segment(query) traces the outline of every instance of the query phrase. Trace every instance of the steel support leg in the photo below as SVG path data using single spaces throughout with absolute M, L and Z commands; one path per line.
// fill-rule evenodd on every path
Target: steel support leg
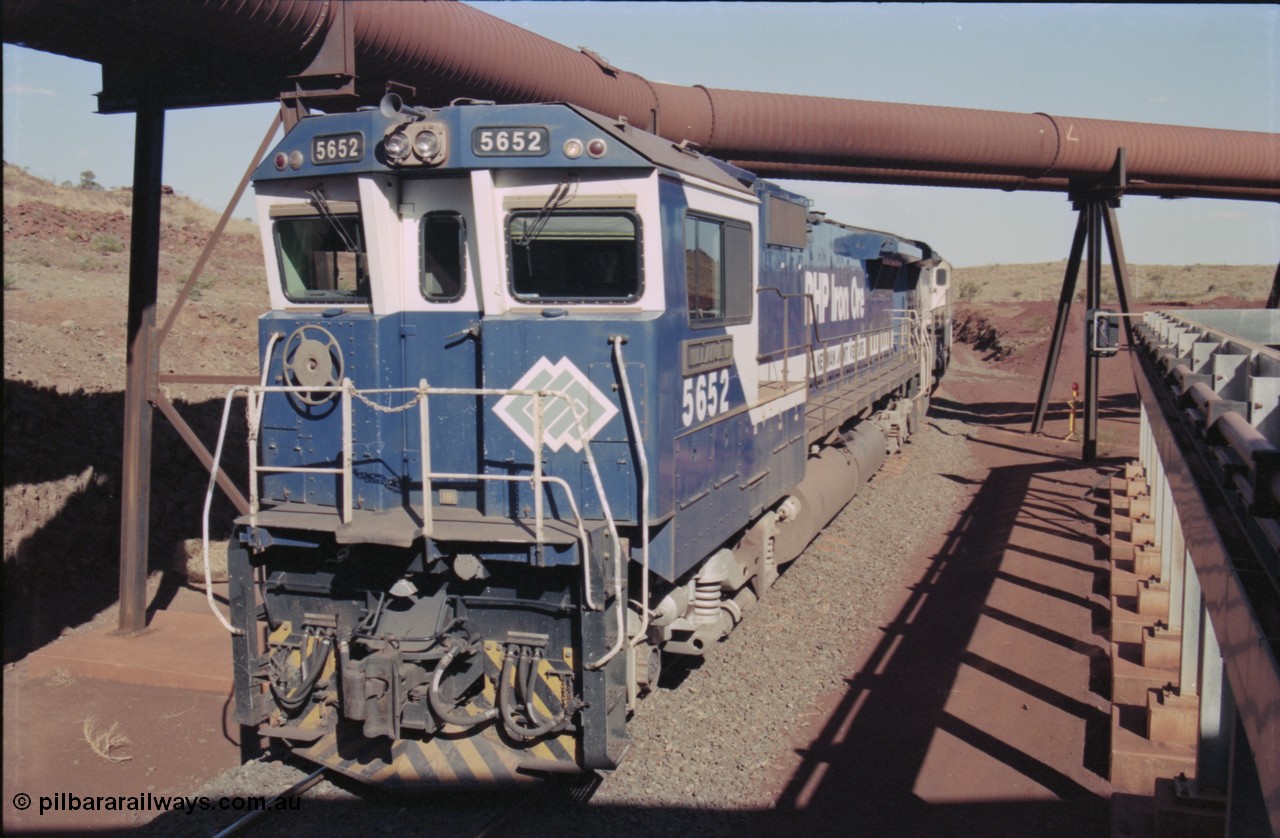
M 160 229 L 162 165 L 165 111 L 158 103 L 143 101 L 137 110 L 136 123 L 127 333 L 127 357 L 122 475 L 119 632 L 137 632 L 145 628 L 153 410 L 149 399 L 156 386 L 156 362 L 154 342 L 158 288 L 158 258 Z
M 1236 724 L 1234 703 L 1229 682 L 1225 673 L 1221 651 L 1210 619 L 1204 614 L 1202 621 L 1200 676 L 1200 719 L 1196 766 L 1196 783 L 1199 790 L 1226 794 L 1228 787 L 1231 740 Z
M 1083 211 L 1079 216 L 1058 305 L 1057 313 L 1048 356 L 1031 425 L 1031 433 L 1037 433 L 1041 431 L 1066 329 L 1082 256 L 1087 228 Z
M 1115 202 L 1107 201 L 1101 205 L 1101 217 L 1107 237 L 1110 259 L 1116 284 L 1117 298 L 1121 312 L 1127 316 L 1130 312 L 1130 301 L 1134 299 L 1130 291 L 1126 260 L 1114 209 L 1118 204 L 1118 198 Z M 1133 347 L 1135 343 L 1132 318 L 1125 316 L 1122 321 L 1128 347 Z
M 1096 460 L 1097 452 L 1098 395 L 1099 359 L 1097 355 L 1089 352 L 1087 335 L 1090 324 L 1085 323 L 1085 402 L 1082 462 L 1092 463 Z M 1099 202 L 1089 201 L 1083 205 L 1082 212 L 1086 217 L 1087 235 L 1086 311 L 1097 309 L 1100 303 L 1101 269 L 1101 215 Z
M 1183 555 L 1184 573 L 1183 597 L 1181 602 L 1183 639 L 1181 650 L 1179 677 L 1180 694 L 1184 696 L 1200 695 L 1200 637 L 1202 630 L 1202 621 L 1207 618 L 1204 606 L 1203 594 L 1190 552 L 1184 549 Z

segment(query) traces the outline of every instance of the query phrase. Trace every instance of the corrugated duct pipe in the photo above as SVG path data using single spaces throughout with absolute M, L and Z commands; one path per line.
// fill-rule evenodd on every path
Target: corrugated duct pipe
M 1070 181 L 1100 177 L 1112 169 L 1118 148 L 1126 148 L 1128 178 L 1148 183 L 1152 193 L 1203 194 L 1197 187 L 1225 187 L 1239 192 L 1221 197 L 1280 198 L 1280 135 L 1274 134 L 1030 114 L 679 86 L 654 82 L 611 66 L 590 52 L 574 50 L 457 2 L 352 2 L 344 7 L 353 20 L 356 70 L 363 95 L 376 96 L 388 79 L 415 86 L 421 104 L 439 105 L 458 95 L 508 102 L 566 101 L 609 116 L 618 116 L 676 142 L 688 140 L 722 159 L 774 164 L 770 175 L 804 178 L 805 167 L 826 166 L 829 178 L 858 180 L 865 170 L 890 170 L 873 178 L 893 180 L 893 170 L 906 170 L 904 182 L 940 182 L 1001 188 L 1069 189 Z M 261 63 L 261 72 L 277 74 L 286 90 L 289 76 L 305 69 L 339 10 L 338 2 L 273 2 L 265 0 L 107 4 L 81 0 L 7 0 L 4 7 L 5 39 L 97 61 L 138 61 L 143 42 L 154 52 L 159 38 L 232 60 Z M 95 35 L 108 30 L 119 34 L 109 40 Z

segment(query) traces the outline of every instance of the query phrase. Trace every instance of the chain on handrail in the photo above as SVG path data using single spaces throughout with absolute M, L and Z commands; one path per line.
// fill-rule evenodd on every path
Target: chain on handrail
M 390 414 L 404 412 L 418 406 L 428 394 L 428 387 L 421 387 L 417 389 L 415 398 L 401 405 L 395 406 L 381 405 L 371 400 L 359 390 L 352 387 L 351 392 L 353 396 L 375 411 Z M 407 392 L 409 388 L 397 391 Z

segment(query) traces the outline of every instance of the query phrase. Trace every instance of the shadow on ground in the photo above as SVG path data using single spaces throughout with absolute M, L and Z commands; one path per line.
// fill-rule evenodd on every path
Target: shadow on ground
M 56 638 L 64 629 L 80 625 L 118 600 L 123 396 L 122 392 L 65 392 L 20 381 L 4 381 L 4 439 L 7 549 L 3 569 L 4 605 L 4 662 L 16 661 Z M 199 536 L 208 473 L 162 415 L 154 417 L 150 518 L 149 569 L 170 571 L 181 542 Z M 222 400 L 175 405 L 203 441 L 212 448 L 221 419 Z M 246 485 L 244 410 L 233 409 L 223 466 L 239 485 Z M 210 516 L 214 534 L 228 533 L 235 508 L 218 492 Z M 164 607 L 165 588 L 152 607 Z M 176 575 L 165 578 L 164 586 L 177 584 Z M 19 533 L 15 544 L 7 536 Z

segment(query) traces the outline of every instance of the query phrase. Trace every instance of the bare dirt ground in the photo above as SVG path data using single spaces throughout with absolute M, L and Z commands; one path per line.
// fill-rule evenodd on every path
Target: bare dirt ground
M 85 623 L 115 602 L 119 544 L 118 485 L 122 444 L 130 193 L 58 188 L 6 164 L 4 168 L 4 423 L 5 438 L 4 661 L 15 661 L 67 630 Z M 267 303 L 259 277 L 262 256 L 255 226 L 233 221 L 161 352 L 160 371 L 200 374 L 243 374 L 256 369 L 256 319 Z M 198 521 L 207 477 L 164 420 L 156 416 L 152 494 L 152 567 L 162 569 Z M 159 324 L 163 321 L 216 223 L 216 214 L 179 196 L 165 196 L 161 238 Z M 221 409 L 218 388 L 171 388 L 169 395 L 205 439 L 212 439 Z
M 57 188 L 6 164 L 4 168 L 4 496 L 5 826 L 10 828 L 18 779 L 32 788 L 93 788 L 102 794 L 179 793 L 239 761 L 235 731 L 223 721 L 226 698 L 178 690 L 147 690 L 59 675 L 36 682 L 25 675 L 23 658 L 65 633 L 114 624 L 118 582 L 119 500 L 128 254 L 128 193 Z M 966 420 L 991 444 L 979 447 L 989 470 L 1008 468 L 1010 456 L 1064 463 L 1079 450 L 1059 439 L 1066 434 L 1065 402 L 1072 380 L 1082 381 L 1078 322 L 1070 329 L 1044 439 L 1032 446 L 1023 441 L 1054 317 L 1055 302 L 1019 300 L 996 304 L 979 301 L 957 309 L 957 322 L 970 344 L 958 351 L 956 369 L 932 407 L 939 415 Z M 237 220 L 220 246 L 160 355 L 161 372 L 239 374 L 256 372 L 256 317 L 267 305 L 260 279 L 261 251 L 255 228 Z M 152 493 L 151 591 L 164 603 L 194 599 L 172 559 L 185 539 L 197 537 L 207 475 L 163 419 L 156 416 Z M 162 233 L 160 323 L 204 245 L 217 216 L 179 196 L 167 196 Z M 1117 418 L 1132 405 L 1124 357 L 1105 362 L 1100 448 L 1106 458 L 1130 453 L 1136 430 Z M 211 446 L 222 406 L 219 388 L 186 386 L 169 391 L 180 411 Z M 61 821 L 61 828 L 126 828 L 148 819 L 135 813 L 82 812 Z M 1000 510 L 1000 493 L 983 495 L 979 478 L 968 489 L 990 516 Z M 1250 302 L 1224 297 L 1196 305 L 1221 307 L 1258 306 L 1265 289 Z M 114 724 L 128 743 L 89 742 Z M 796 765 L 775 767 L 780 796 Z M 212 520 L 229 525 L 231 506 L 218 502 Z M 826 697 L 824 711 L 838 709 L 841 695 Z M 982 269 L 966 269 L 976 282 Z

